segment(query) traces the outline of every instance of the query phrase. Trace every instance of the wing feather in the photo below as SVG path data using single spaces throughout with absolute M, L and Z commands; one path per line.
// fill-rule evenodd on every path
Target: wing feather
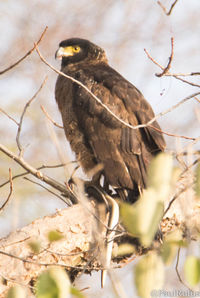
M 132 129 L 124 125 L 116 119 L 101 105 L 84 89 L 76 83 L 72 83 L 73 103 L 73 111 L 76 116 L 80 130 L 84 136 L 85 142 L 93 153 L 97 163 L 102 163 L 104 166 L 104 173 L 108 183 L 117 188 L 123 188 L 132 189 L 145 187 L 146 181 L 146 172 L 148 164 L 154 154 L 165 149 L 165 142 L 161 133 L 149 127 L 138 129 Z M 126 80 L 108 65 L 104 63 L 100 63 L 95 65 L 82 64 L 77 70 L 73 70 L 70 75 L 76 78 L 80 81 L 88 88 L 117 116 L 133 126 L 146 123 L 154 117 L 153 109 L 144 98 L 140 91 Z M 156 121 L 153 124 L 156 128 L 161 129 Z

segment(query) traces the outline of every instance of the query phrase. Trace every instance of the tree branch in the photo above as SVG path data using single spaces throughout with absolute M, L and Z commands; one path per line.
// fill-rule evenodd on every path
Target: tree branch
M 167 11 L 167 10 L 164 6 L 160 1 L 157 1 L 157 2 L 161 7 L 167 16 L 169 16 L 172 12 L 173 9 L 178 1 L 179 0 L 175 0 L 171 6 L 168 12 Z
M 72 203 L 77 203 L 77 197 L 73 194 L 72 190 L 68 189 L 67 189 L 65 185 L 61 184 L 55 180 L 45 175 L 40 171 L 33 167 L 25 161 L 22 157 L 18 156 L 11 151 L 7 148 L 4 145 L 0 144 L 0 150 L 12 159 L 14 160 L 23 168 L 28 172 L 35 176 L 38 179 L 45 182 L 46 183 L 54 188 L 58 190 L 63 194 L 70 199 Z
M 23 149 L 20 143 L 20 137 L 21 129 L 24 117 L 25 114 L 27 109 L 40 92 L 44 86 L 47 80 L 47 77 L 46 77 L 41 85 L 37 91 L 33 96 L 26 104 L 23 110 L 21 115 L 20 120 L 18 127 L 16 138 L 16 142 L 19 150 L 19 155 L 22 156 L 23 154 Z
M 11 168 L 9 168 L 9 177 L 10 187 L 10 191 L 8 196 L 6 200 L 0 208 L 0 212 L 2 212 L 6 206 L 7 204 L 8 206 L 8 203 L 11 197 L 13 191 L 13 187 L 12 174 Z
M 45 58 L 44 59 L 36 44 L 36 50 L 41 60 L 55 72 L 58 74 L 63 76 L 69 79 L 73 82 L 77 83 L 79 85 L 89 93 L 98 103 L 102 106 L 116 119 L 121 123 L 126 126 L 132 129 L 135 129 L 147 127 L 160 117 L 170 112 L 178 107 L 190 99 L 200 94 L 200 92 L 195 93 L 187 97 L 182 100 L 177 104 L 170 108 L 158 114 L 154 117 L 148 122 L 147 123 L 134 126 L 121 119 L 116 115 L 96 96 L 83 84 L 79 81 L 68 75 L 58 70 L 48 63 Z M 180 136 L 176 135 L 176 137 L 189 139 L 189 137 Z M 154 125 L 153 127 L 152 125 L 151 128 L 155 129 Z M 173 136 L 175 135 L 170 134 L 169 135 Z M 165 69 L 163 68 L 162 68 L 163 70 Z M 194 140 L 193 137 L 192 140 Z
M 1 75 L 15 67 L 29 56 L 35 49 L 38 44 L 39 46 L 39 44 L 42 40 L 48 28 L 48 26 L 46 26 L 40 37 L 36 43 L 34 43 L 34 47 L 28 51 L 25 55 L 16 62 L 7 68 L 1 71 L 0 70 L 0 75 Z

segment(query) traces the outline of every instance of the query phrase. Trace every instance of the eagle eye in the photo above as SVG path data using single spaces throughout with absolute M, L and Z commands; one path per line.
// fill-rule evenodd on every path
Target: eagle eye
M 76 53 L 78 53 L 80 50 L 80 46 L 76 46 L 78 45 L 71 47 L 73 48 L 73 52 Z

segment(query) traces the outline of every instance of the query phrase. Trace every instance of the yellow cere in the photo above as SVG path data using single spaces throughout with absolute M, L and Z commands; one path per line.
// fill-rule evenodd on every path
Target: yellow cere
M 73 56 L 74 54 L 79 52 L 80 51 L 80 47 L 78 46 L 68 46 L 64 48 L 64 52 L 66 56 Z

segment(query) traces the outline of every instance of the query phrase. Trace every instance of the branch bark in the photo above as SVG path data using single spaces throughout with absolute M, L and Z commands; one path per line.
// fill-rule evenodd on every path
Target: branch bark
M 92 227 L 94 227 L 94 216 L 88 216 L 88 212 L 86 208 L 80 205 L 76 205 L 69 208 L 59 211 L 55 214 L 36 220 L 27 226 L 10 234 L 10 235 L 0 240 L 0 275 L 6 282 L 0 284 L 0 297 L 5 297 L 5 294 L 9 287 L 16 284 L 20 284 L 26 286 L 29 293 L 27 297 L 34 297 L 30 286 L 43 269 L 49 266 L 61 266 L 66 268 L 69 273 L 81 271 L 88 269 L 93 265 L 88 266 L 86 260 L 90 260 L 94 250 L 91 250 L 91 245 L 94 241 L 92 233 Z M 48 233 L 53 230 L 58 231 L 63 237 L 60 241 L 49 242 L 48 237 Z M 29 244 L 36 241 L 40 244 L 40 251 L 38 254 L 34 253 Z M 91 204 L 87 204 L 90 211 L 94 209 Z

